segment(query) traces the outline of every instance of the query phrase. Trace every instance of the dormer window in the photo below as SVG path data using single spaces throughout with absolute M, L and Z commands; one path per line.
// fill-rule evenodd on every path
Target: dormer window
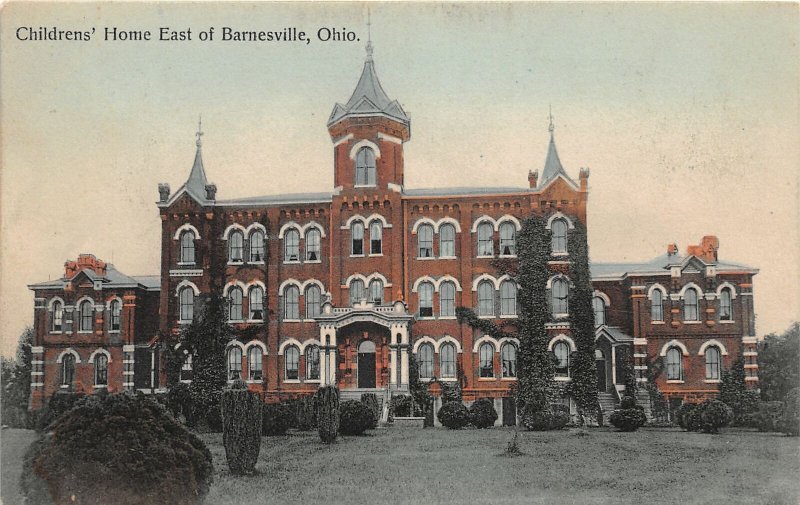
M 375 155 L 372 149 L 363 146 L 358 152 L 356 156 L 355 186 L 375 186 L 376 182 L 376 168 Z

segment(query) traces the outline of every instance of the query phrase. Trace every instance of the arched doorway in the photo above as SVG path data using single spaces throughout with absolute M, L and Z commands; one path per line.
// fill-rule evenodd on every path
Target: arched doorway
M 606 362 L 605 356 L 603 351 L 599 349 L 595 349 L 595 359 L 597 379 L 597 386 L 598 392 L 607 392 L 608 387 L 607 385 Z
M 358 376 L 358 388 L 376 388 L 376 348 L 374 343 L 370 340 L 363 340 L 358 347 L 358 355 L 357 362 L 358 368 L 357 372 Z

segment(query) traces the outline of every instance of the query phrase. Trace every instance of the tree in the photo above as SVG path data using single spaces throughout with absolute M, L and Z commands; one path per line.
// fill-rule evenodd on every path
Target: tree
M 2 423 L 14 427 L 26 427 L 28 420 L 28 405 L 29 401 L 32 365 L 32 355 L 31 348 L 33 344 L 34 332 L 32 328 L 28 327 L 23 332 L 19 338 L 15 359 L 2 358 L 1 366 L 2 374 L 1 378 L 2 384 Z
M 583 423 L 588 412 L 596 412 L 598 408 L 597 381 L 595 359 L 595 324 L 592 304 L 593 290 L 589 268 L 588 245 L 585 225 L 577 221 L 568 238 L 568 248 L 570 252 L 570 275 L 572 284 L 569 294 L 569 319 L 576 350 L 572 355 L 571 370 L 571 382 L 566 389 L 576 403 L 577 409 Z
M 783 334 L 779 335 L 773 333 L 766 336 L 758 345 L 759 385 L 761 389 L 761 399 L 765 401 L 782 401 L 789 391 L 800 383 L 800 322 L 794 322 Z
M 720 385 L 719 399 L 733 409 L 733 425 L 740 426 L 745 424 L 745 415 L 758 410 L 758 394 L 751 390 L 748 390 L 746 386 L 744 366 L 744 357 L 741 355 L 736 358 L 731 368 L 723 372 Z

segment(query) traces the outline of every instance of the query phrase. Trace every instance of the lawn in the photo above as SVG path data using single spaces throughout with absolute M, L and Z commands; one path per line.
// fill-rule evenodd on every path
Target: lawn
M 220 435 L 203 435 L 213 453 L 216 472 L 208 503 L 223 505 L 272 503 L 291 504 L 387 504 L 410 503 L 441 504 L 513 503 L 520 504 L 618 504 L 622 503 L 779 504 L 800 504 L 800 457 L 798 439 L 775 434 L 728 430 L 718 435 L 688 433 L 675 429 L 643 429 L 634 433 L 619 433 L 608 429 L 570 430 L 555 432 L 520 432 L 519 445 L 525 455 L 512 458 L 502 455 L 514 431 L 510 428 L 483 430 L 408 429 L 390 428 L 375 430 L 363 437 L 341 437 L 337 443 L 325 447 L 314 432 L 264 438 L 255 477 L 234 477 L 228 472 Z

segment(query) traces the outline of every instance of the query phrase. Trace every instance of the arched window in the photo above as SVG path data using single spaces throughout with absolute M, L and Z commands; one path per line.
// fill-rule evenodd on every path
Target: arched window
M 494 376 L 493 358 L 494 354 L 494 347 L 489 343 L 487 342 L 482 344 L 479 350 L 480 370 L 480 378 L 493 378 Z
M 65 354 L 62 359 L 61 382 L 62 386 L 72 386 L 74 381 L 75 373 L 75 359 L 74 355 L 70 354 Z
M 433 377 L 433 347 L 429 344 L 426 343 L 421 345 L 418 349 L 417 356 L 419 371 L 419 378 L 429 378 Z
M 295 346 L 288 346 L 284 352 L 285 370 L 285 379 L 290 380 L 299 380 L 299 349 Z
M 264 294 L 263 289 L 259 286 L 252 286 L 249 291 L 248 295 L 249 313 L 249 319 L 258 321 L 263 320 L 264 316 L 263 305 L 263 298 Z
M 241 379 L 242 365 L 242 350 L 238 347 L 234 346 L 229 348 L 228 353 L 228 379 L 230 380 Z
M 651 321 L 663 321 L 663 294 L 660 289 L 655 289 L 652 291 L 651 302 Z
M 551 285 L 551 306 L 553 315 L 564 315 L 568 313 L 568 284 L 566 280 L 562 278 L 555 278 Z
M 432 284 L 428 282 L 424 282 L 419 285 L 418 291 L 419 299 L 419 317 L 433 317 L 433 296 L 434 288 Z
M 570 363 L 570 348 L 567 342 L 561 341 L 557 341 L 553 347 L 553 352 L 556 358 L 556 376 L 565 377 L 569 377 L 570 369 L 569 371 Z
M 356 156 L 356 171 L 355 186 L 374 186 L 376 178 L 376 170 L 375 155 L 371 148 L 363 147 L 358 152 Z
M 445 343 L 440 348 L 439 355 L 440 353 L 440 374 L 442 378 L 456 378 L 456 350 L 454 345 L 450 343 Z
M 299 262 L 300 259 L 299 254 L 299 233 L 297 230 L 291 229 L 284 234 L 284 262 Z
M 478 316 L 494 316 L 494 285 L 489 281 L 482 281 L 478 286 Z
M 229 313 L 229 321 L 238 321 L 242 320 L 242 309 L 243 293 L 241 288 L 237 287 L 233 287 L 229 289 L 228 295 Z
M 439 292 L 440 308 L 440 317 L 451 317 L 455 316 L 455 291 L 456 293 L 455 285 L 451 282 L 449 281 L 441 283 Z
M 243 262 L 243 234 L 238 230 L 230 233 L 228 240 L 228 244 L 229 262 Z
M 85 332 L 92 332 L 94 323 L 93 310 L 93 303 L 87 300 L 81 303 L 79 312 L 80 314 L 80 331 Z
M 494 256 L 493 241 L 493 228 L 491 224 L 484 222 L 479 225 L 477 229 L 478 248 L 477 251 L 478 256 Z
M 516 363 L 517 363 L 516 359 L 517 349 L 515 345 L 511 343 L 505 343 L 501 349 L 502 375 L 504 377 L 516 377 L 517 375 Z
M 501 316 L 512 316 L 517 314 L 517 287 L 512 281 L 503 281 L 500 286 L 500 302 L 501 300 L 500 312 Z
M 306 254 L 306 261 L 318 261 L 321 259 L 320 240 L 321 235 L 319 229 L 310 229 L 306 234 L 305 240 Z
M 320 380 L 320 353 L 319 346 L 313 345 L 306 348 L 305 354 L 306 364 L 306 380 Z
M 186 263 L 190 264 L 195 263 L 195 234 L 189 230 L 184 230 L 180 236 L 180 252 L 179 259 L 180 263 Z
M 315 285 L 311 285 L 306 289 L 305 296 L 306 319 L 311 319 L 320 315 L 321 311 L 321 291 L 319 287 Z
M 52 332 L 61 332 L 63 327 L 63 303 L 59 301 L 52 302 Z
M 352 240 L 351 255 L 363 255 L 364 253 L 363 245 L 364 231 L 364 225 L 360 222 L 354 222 L 351 226 L 351 234 Z
M 369 285 L 369 300 L 376 305 L 382 305 L 383 303 L 384 286 L 382 281 L 379 279 L 373 279 Z
M 285 288 L 284 295 L 284 320 L 295 320 L 299 319 L 299 290 L 297 286 L 289 286 Z
M 698 306 L 698 298 L 697 291 L 693 288 L 689 288 L 685 290 L 684 299 L 684 321 L 697 321 L 699 317 Z
M 119 300 L 113 300 L 110 305 L 110 331 L 120 331 L 121 325 L 121 304 Z
M 254 230 L 250 236 L 250 257 L 249 261 L 254 263 L 263 262 L 265 259 L 265 246 L 264 233 L 260 230 Z
M 179 380 L 182 382 L 190 382 L 193 377 L 193 359 L 191 354 L 184 350 L 185 357 L 181 367 Z
M 108 357 L 104 354 L 97 354 L 94 360 L 95 381 L 95 385 L 100 386 L 108 386 Z
M 706 379 L 711 380 L 719 380 L 720 376 L 721 354 L 719 348 L 714 346 L 710 346 L 705 351 L 706 375 Z
M 263 378 L 262 351 L 260 347 L 253 345 L 248 352 L 248 374 L 249 380 L 256 381 L 261 381 Z
M 383 227 L 381 222 L 376 220 L 370 224 L 370 254 L 382 254 L 382 231 Z
M 439 243 L 440 241 L 439 254 L 440 257 L 455 257 L 455 227 L 450 224 L 444 224 L 439 229 Z
M 722 289 L 720 295 L 720 314 L 719 318 L 723 321 L 731 321 L 733 318 L 732 309 L 732 305 L 731 301 L 732 297 L 730 288 L 726 288 Z
M 184 322 L 193 320 L 194 297 L 195 295 L 193 289 L 187 286 L 182 288 L 179 292 L 180 314 L 180 321 Z
M 499 227 L 500 237 L 500 254 L 507 256 L 516 254 L 516 229 L 513 223 L 505 222 Z
M 666 371 L 668 380 L 683 380 L 682 371 L 682 354 L 680 349 L 676 347 L 671 347 L 666 354 Z
M 417 232 L 418 250 L 418 258 L 428 258 L 433 257 L 433 227 L 427 224 L 419 227 Z
M 359 279 L 356 279 L 351 282 L 349 289 L 350 299 L 350 303 L 352 307 L 359 303 L 365 296 L 364 290 L 365 288 L 363 281 Z
M 594 312 L 595 326 L 600 326 L 606 324 L 606 308 L 604 300 L 600 297 L 596 296 L 592 300 L 593 310 Z
M 553 253 L 567 253 L 567 224 L 565 220 L 561 219 L 555 219 L 551 225 L 551 249 Z

